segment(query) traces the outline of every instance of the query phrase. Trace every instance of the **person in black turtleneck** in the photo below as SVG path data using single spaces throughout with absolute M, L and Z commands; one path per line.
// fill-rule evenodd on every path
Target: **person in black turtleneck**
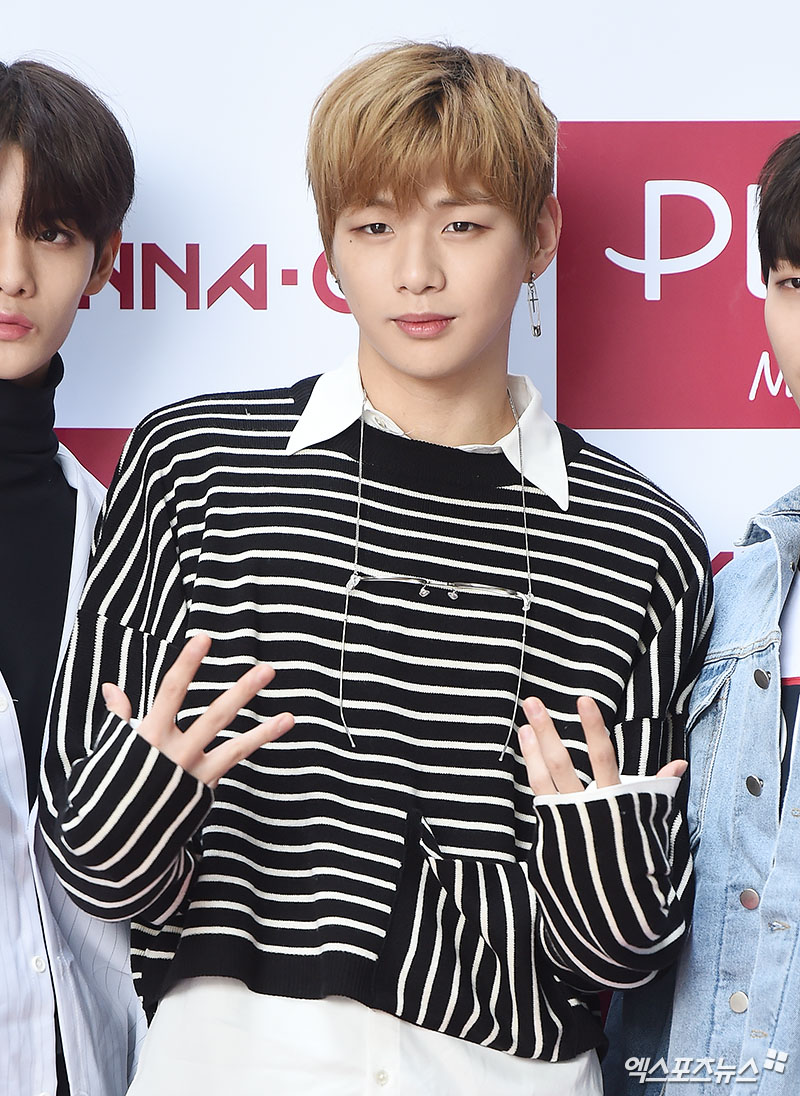
M 53 429 L 55 388 L 64 376 L 60 355 L 54 356 L 40 386 L 32 386 L 18 380 L 0 380 L 0 593 L 2 620 L 0 627 L 0 670 L 14 702 L 24 754 L 29 802 L 32 807 L 38 793 L 38 776 L 43 734 L 51 686 L 56 670 L 70 578 L 75 520 L 76 490 L 68 484 L 56 458 L 58 442 Z
M 121 238 L 121 224 L 133 196 L 134 166 L 129 144 L 113 114 L 90 89 L 66 74 L 36 62 L 0 63 L 0 972 L 0 1093 L 92 1093 L 121 1096 L 127 1089 L 142 1018 L 130 977 L 124 930 L 95 921 L 75 906 L 57 880 L 35 825 L 40 764 L 53 681 L 64 652 L 85 575 L 93 524 L 102 500 L 102 488 L 58 442 L 54 430 L 54 394 L 64 372 L 59 350 L 71 327 L 82 295 L 98 293 L 110 277 Z

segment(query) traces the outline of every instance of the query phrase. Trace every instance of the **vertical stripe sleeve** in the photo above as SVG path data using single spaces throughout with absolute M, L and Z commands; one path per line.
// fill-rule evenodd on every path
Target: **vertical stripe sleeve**
M 169 457 L 166 446 L 160 444 L 157 419 L 154 426 L 137 428 L 124 451 L 97 529 L 87 584 L 54 696 L 41 799 L 40 823 L 58 874 L 76 903 L 96 916 L 112 921 L 135 916 L 154 922 L 168 916 L 182 900 L 196 862 L 189 845 L 213 801 L 210 790 L 147 743 L 131 725 L 107 712 L 100 689 L 104 681 L 119 684 L 129 697 L 134 716 L 141 719 L 149 709 L 160 681 L 181 648 L 185 605 L 166 469 Z
M 689 921 L 693 891 L 691 858 L 684 811 L 685 780 L 676 798 L 662 792 L 638 790 L 579 801 L 548 797 L 549 802 L 537 803 L 538 835 L 529 859 L 532 883 L 539 897 L 543 931 L 549 953 L 567 983 L 582 991 L 641 985 L 675 960 Z M 688 698 L 706 653 L 712 616 L 710 571 L 701 569 L 635 664 L 626 691 L 622 720 L 611 729 L 623 774 L 652 776 L 669 760 L 685 757 L 685 727 Z

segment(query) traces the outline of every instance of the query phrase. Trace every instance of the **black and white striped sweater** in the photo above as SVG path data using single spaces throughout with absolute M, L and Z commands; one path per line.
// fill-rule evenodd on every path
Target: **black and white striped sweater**
M 314 386 L 311 379 L 284 390 L 204 396 L 155 412 L 136 429 L 122 457 L 98 531 L 93 563 L 55 704 L 42 804 L 42 825 L 59 873 L 77 902 L 103 919 L 137 919 L 133 956 L 149 1004 L 178 979 L 204 975 L 235 976 L 257 992 L 309 998 L 343 994 L 417 1024 L 521 1056 L 561 1061 L 602 1043 L 593 991 L 640 984 L 674 959 L 684 929 L 691 871 L 685 827 L 666 794 L 639 791 L 590 802 L 534 805 L 515 733 L 503 753 L 514 708 L 522 629 L 522 601 L 489 591 L 429 591 L 405 582 L 363 582 L 351 594 L 344 665 L 344 708 L 353 746 L 339 716 L 339 682 L 345 586 L 353 570 L 360 423 L 315 447 L 287 457 L 285 443 Z M 699 667 L 710 610 L 708 560 L 702 537 L 685 513 L 640 474 L 562 427 L 571 498 L 565 513 L 533 485 L 526 487 L 534 600 L 529 617 L 522 695 L 538 695 L 549 708 L 583 778 L 591 779 L 574 703 L 580 694 L 596 697 L 612 730 L 623 773 L 650 774 L 682 751 L 687 694 Z M 502 454 L 476 454 L 414 441 L 365 427 L 359 569 L 525 591 L 527 579 L 520 478 Z M 118 681 L 141 718 L 187 635 L 208 632 L 214 641 L 178 719 L 185 726 L 256 660 L 275 664 L 278 676 L 230 726 L 231 736 L 286 708 L 297 716 L 294 731 L 242 762 L 211 793 L 104 708 L 99 685 Z

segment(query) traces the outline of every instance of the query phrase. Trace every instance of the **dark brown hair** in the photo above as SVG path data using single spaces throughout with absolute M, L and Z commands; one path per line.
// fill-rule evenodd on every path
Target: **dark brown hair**
M 800 132 L 781 142 L 766 161 L 759 176 L 760 200 L 758 222 L 758 238 L 762 272 L 766 284 L 770 273 L 783 259 L 800 268 Z
M 93 91 L 72 76 L 42 63 L 22 60 L 7 66 L 0 61 L 0 146 L 8 142 L 18 145 L 22 153 L 25 173 L 24 189 L 17 229 L 28 237 L 65 222 L 73 223 L 85 238 L 94 242 L 96 257 L 113 233 L 120 228 L 134 194 L 134 162 L 129 142 L 112 112 Z
M 478 185 L 513 215 L 528 245 L 534 246 L 536 222 L 543 200 L 553 191 L 557 125 L 531 77 L 496 57 L 441 43 L 406 43 L 370 56 L 344 71 L 323 91 L 313 107 L 308 140 L 307 171 L 316 203 L 322 239 L 329 258 L 336 218 L 348 207 L 367 204 L 385 190 L 400 209 L 406 208 L 435 177 L 441 177 L 456 198 Z

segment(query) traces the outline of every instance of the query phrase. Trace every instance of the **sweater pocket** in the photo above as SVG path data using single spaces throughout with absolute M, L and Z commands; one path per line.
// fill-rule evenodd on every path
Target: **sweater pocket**
M 444 857 L 440 851 L 428 822 L 415 810 L 408 817 L 403 865 L 386 938 L 376 967 L 373 1006 L 420 1026 L 522 1057 L 566 1059 L 602 1041 L 602 1033 L 590 1013 L 589 1002 L 560 982 L 537 934 L 537 900 L 523 863 Z M 582 1016 L 582 1036 L 565 1019 L 578 1013 Z

